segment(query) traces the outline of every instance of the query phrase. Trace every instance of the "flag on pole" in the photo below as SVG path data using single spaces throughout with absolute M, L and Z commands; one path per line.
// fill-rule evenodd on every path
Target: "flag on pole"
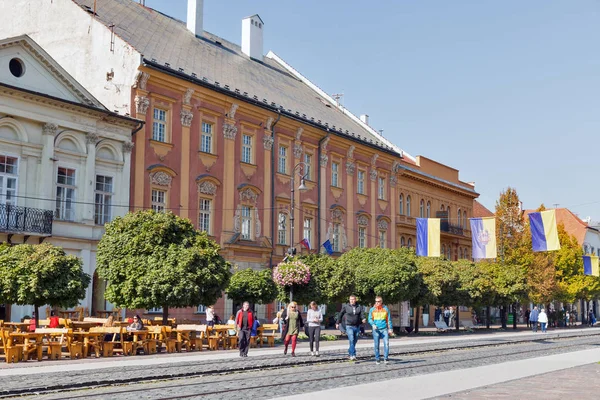
M 474 259 L 497 258 L 496 233 L 495 217 L 489 217 L 487 218 L 474 218 L 470 219 L 470 223 L 472 236 L 472 249 Z
M 311 249 L 310 243 L 308 239 L 307 238 L 303 238 L 303 240 L 299 243 L 302 245 L 308 250 L 310 251 Z
M 417 218 L 417 256 L 434 257 L 440 257 L 440 225 L 441 219 L 437 218 Z
M 559 250 L 560 246 L 557 227 L 555 210 L 548 210 L 546 211 L 530 213 L 529 215 L 532 240 L 532 247 L 534 252 Z
M 600 276 L 600 271 L 599 258 L 596 256 L 583 256 L 584 271 L 584 275 L 587 275 Z
M 327 239 L 323 244 L 323 246 L 328 254 L 330 255 L 333 254 L 333 250 L 332 245 L 329 239 Z

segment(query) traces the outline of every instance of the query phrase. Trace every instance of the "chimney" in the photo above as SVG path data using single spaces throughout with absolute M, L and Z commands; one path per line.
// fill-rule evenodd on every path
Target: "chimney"
M 188 0 L 187 19 L 187 26 L 188 30 L 192 32 L 196 36 L 203 36 L 203 6 L 204 0 Z
M 360 115 L 360 120 L 364 123 L 368 125 L 369 123 L 369 116 L 367 114 L 364 114 Z
M 251 58 L 262 61 L 263 57 L 263 35 L 264 23 L 257 13 L 251 16 L 247 17 L 242 20 L 242 52 Z

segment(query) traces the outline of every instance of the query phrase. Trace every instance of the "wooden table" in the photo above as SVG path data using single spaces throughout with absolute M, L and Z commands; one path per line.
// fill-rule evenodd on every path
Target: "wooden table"
M 90 345 L 90 341 L 95 339 L 95 342 L 91 342 L 96 346 L 96 357 L 99 357 L 99 352 L 98 345 L 99 339 L 104 333 L 89 332 L 85 331 L 73 331 L 72 334 L 74 338 L 81 338 L 83 342 L 83 358 L 87 358 L 89 350 Z
M 77 321 L 72 321 L 73 328 L 81 331 L 82 330 L 86 331 L 93 327 L 102 326 L 102 323 L 100 322 Z
M 131 348 L 123 351 L 129 353 L 130 350 L 131 355 L 135 355 L 137 349 L 141 347 L 143 350 L 144 341 L 149 333 L 147 330 L 131 330 L 127 329 L 129 330 L 123 331 L 123 335 L 127 336 L 128 335 L 132 335 L 132 341 L 123 341 L 124 347 L 130 344 Z
M 19 344 L 23 343 L 23 356 L 26 361 L 30 351 L 30 346 L 35 346 L 36 353 L 38 361 L 42 361 L 43 353 L 42 341 L 44 334 L 31 332 L 13 332 L 9 334 L 7 345 L 8 347 L 12 347 L 15 343 L 15 339 Z M 33 339 L 33 344 L 30 343 Z
M 28 329 L 30 325 L 29 323 L 19 322 L 5 322 L 4 325 L 12 328 L 17 332 L 26 332 Z
M 236 330 L 234 325 L 216 325 L 212 327 L 208 327 L 209 349 L 213 349 L 218 350 L 218 342 L 222 341 L 224 350 L 226 347 L 226 339 L 229 337 L 228 330 L 232 329 Z

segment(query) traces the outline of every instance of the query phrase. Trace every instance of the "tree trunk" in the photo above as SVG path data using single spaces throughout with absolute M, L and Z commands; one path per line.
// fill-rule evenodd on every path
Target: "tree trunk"
M 163 320 L 162 321 L 162 325 L 165 326 L 169 325 L 168 322 L 168 306 L 163 306 L 162 309 L 163 309 L 162 316 Z
M 455 322 L 455 328 L 458 333 L 460 325 L 459 323 L 460 321 L 459 314 L 460 311 L 459 307 L 461 306 L 456 306 L 456 312 L 455 319 L 454 324 Z
M 419 311 L 420 307 L 418 306 L 416 307 L 415 308 L 415 318 L 414 325 L 415 327 L 414 332 L 417 333 L 419 332 Z
M 491 321 L 491 307 L 488 305 L 486 308 L 486 328 L 489 329 L 490 329 Z
M 516 330 L 517 328 L 517 315 L 518 303 L 514 302 L 516 303 L 513 303 L 513 329 Z
M 501 308 L 501 327 L 502 329 L 506 329 L 507 328 L 506 307 L 507 309 L 506 305 L 502 305 Z
M 289 295 L 290 299 L 290 304 L 293 300 L 293 287 L 290 287 L 290 297 Z
M 39 307 L 38 305 L 34 305 L 34 309 L 35 317 L 34 315 L 35 323 L 36 329 L 39 325 Z

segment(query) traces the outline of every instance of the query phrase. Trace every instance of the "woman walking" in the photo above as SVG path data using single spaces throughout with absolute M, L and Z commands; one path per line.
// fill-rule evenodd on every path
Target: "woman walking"
M 323 320 L 323 316 L 317 305 L 315 301 L 310 302 L 310 308 L 307 313 L 307 317 L 309 338 L 310 350 L 310 354 L 315 356 L 319 356 L 319 344 L 321 328 L 321 323 Z M 314 344 L 314 351 L 313 353 L 313 342 Z
M 548 317 L 544 309 L 542 308 L 539 314 L 538 319 L 539 322 L 541 326 L 542 333 L 546 333 L 546 329 L 548 321 Z
M 300 329 L 304 327 L 304 325 L 301 314 L 297 309 L 297 302 L 291 302 L 286 310 L 282 314 L 283 325 L 282 336 L 284 339 L 284 355 L 287 354 L 289 342 L 291 341 L 292 345 L 292 356 L 295 357 L 295 350 L 297 342 L 297 337 L 300 331 Z

